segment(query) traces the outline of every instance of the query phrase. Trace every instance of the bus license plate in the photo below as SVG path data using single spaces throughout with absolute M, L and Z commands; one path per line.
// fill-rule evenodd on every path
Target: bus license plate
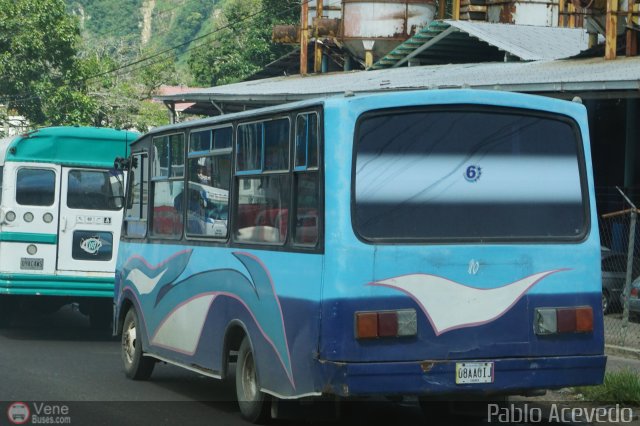
M 456 363 L 456 384 L 494 383 L 494 362 L 479 362 L 477 363 Z
M 21 258 L 20 265 L 20 269 L 25 270 L 43 270 L 43 258 Z

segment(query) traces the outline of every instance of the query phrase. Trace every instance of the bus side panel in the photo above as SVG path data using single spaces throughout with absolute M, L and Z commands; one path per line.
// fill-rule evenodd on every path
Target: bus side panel
M 121 291 L 133 294 L 140 307 L 139 316 L 148 337 L 145 350 L 150 353 L 184 365 L 195 366 L 214 375 L 221 375 L 226 330 L 233 326 L 240 326 L 245 330 L 255 351 L 260 380 L 265 391 L 285 397 L 314 393 L 318 380 L 312 367 L 317 351 L 319 312 L 318 297 L 322 272 L 322 257 L 318 255 L 304 255 L 280 252 L 256 251 L 251 252 L 230 249 L 197 247 L 186 249 L 180 246 L 131 244 L 124 242 L 121 247 L 123 261 L 119 269 L 123 278 Z

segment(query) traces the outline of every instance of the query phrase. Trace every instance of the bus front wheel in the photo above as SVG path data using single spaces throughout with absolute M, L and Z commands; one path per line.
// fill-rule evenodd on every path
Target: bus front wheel
M 236 390 L 237 398 L 241 414 L 243 418 L 253 423 L 263 423 L 269 420 L 270 412 L 270 397 L 261 391 L 254 355 L 249 339 L 245 336 L 243 339 L 238 352 L 236 368 Z
M 134 380 L 146 380 L 150 377 L 155 365 L 155 359 L 143 356 L 141 339 L 139 338 L 140 334 L 139 323 L 137 315 L 133 307 L 127 313 L 124 321 L 121 342 L 121 353 L 126 376 Z

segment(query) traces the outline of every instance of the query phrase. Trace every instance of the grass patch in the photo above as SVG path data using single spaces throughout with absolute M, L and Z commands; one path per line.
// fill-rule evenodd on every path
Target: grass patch
M 640 376 L 637 372 L 627 369 L 605 373 L 604 383 L 601 385 L 575 388 L 576 392 L 582 394 L 585 400 L 589 401 L 606 403 L 608 402 L 632 404 L 640 404 Z

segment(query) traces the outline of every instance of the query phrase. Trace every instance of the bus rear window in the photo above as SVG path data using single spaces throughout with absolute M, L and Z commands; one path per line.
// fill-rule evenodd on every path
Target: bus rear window
M 377 113 L 365 116 L 358 123 L 356 138 L 353 221 L 357 233 L 365 240 L 399 241 L 446 240 L 453 241 L 579 239 L 586 233 L 587 220 L 580 164 L 581 158 L 580 139 L 576 124 L 561 117 L 498 108 L 458 107 Z
M 25 168 L 18 170 L 16 184 L 16 202 L 21 205 L 40 206 L 49 206 L 54 203 L 55 189 L 55 171 L 47 169 Z

